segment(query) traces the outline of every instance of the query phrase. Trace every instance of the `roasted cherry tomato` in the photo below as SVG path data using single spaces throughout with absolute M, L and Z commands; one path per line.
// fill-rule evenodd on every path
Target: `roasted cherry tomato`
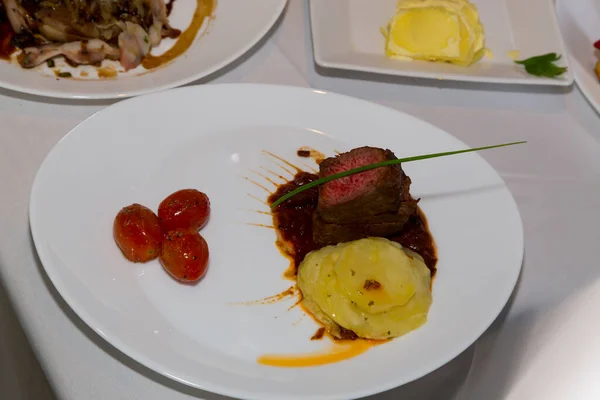
M 135 262 L 145 262 L 154 259 L 159 256 L 163 233 L 157 215 L 149 209 L 139 204 L 132 204 L 120 210 L 115 218 L 113 226 L 113 235 L 116 243 L 128 260 Z
M 161 225 L 166 232 L 178 229 L 187 229 L 198 230 L 205 224 L 209 217 L 210 211 L 210 203 L 207 195 L 195 189 L 182 189 L 170 195 L 161 202 L 158 209 L 158 215 Z
M 196 231 L 188 229 L 177 229 L 167 233 L 161 247 L 160 261 L 164 268 L 176 279 L 183 282 L 193 282 L 198 280 L 203 277 L 207 269 L 209 256 L 209 250 L 208 245 L 204 238 Z

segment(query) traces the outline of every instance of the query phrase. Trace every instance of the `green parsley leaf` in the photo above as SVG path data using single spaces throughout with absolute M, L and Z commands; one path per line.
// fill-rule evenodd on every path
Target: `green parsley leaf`
M 560 67 L 555 64 L 555 62 L 561 60 L 561 55 L 557 55 L 555 52 L 533 57 L 523 60 L 518 60 L 514 62 L 517 64 L 523 65 L 528 73 L 535 76 L 554 78 L 563 74 L 567 71 L 567 67 Z

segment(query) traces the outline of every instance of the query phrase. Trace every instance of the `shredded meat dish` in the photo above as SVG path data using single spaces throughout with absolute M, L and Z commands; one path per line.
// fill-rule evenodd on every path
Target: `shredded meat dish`
M 58 56 L 64 56 L 67 62 L 73 65 L 90 64 L 96 65 L 105 59 L 118 60 L 126 70 L 137 67 L 146 55 L 166 37 L 175 38 L 182 32 L 169 26 L 167 7 L 164 0 L 0 0 L 4 7 L 6 15 L 14 33 L 13 41 L 22 51 L 17 58 L 23 68 L 32 68 Z

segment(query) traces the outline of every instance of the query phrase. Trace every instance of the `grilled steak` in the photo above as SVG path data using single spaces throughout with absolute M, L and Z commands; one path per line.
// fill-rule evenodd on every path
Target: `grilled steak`
M 385 213 L 395 212 L 398 208 L 400 203 L 400 198 L 398 194 L 401 190 L 404 175 L 400 167 L 387 167 L 372 170 L 342 178 L 321 185 L 319 193 L 318 211 L 322 219 L 329 222 L 345 221 Z M 319 177 L 321 178 L 351 169 L 396 158 L 391 151 L 370 147 L 362 147 L 337 156 L 325 159 L 320 165 Z M 357 216 L 358 210 L 362 212 Z
M 409 177 L 405 175 L 400 165 L 394 165 L 375 169 L 335 180 L 321 185 L 319 189 L 319 198 L 316 211 L 313 216 L 313 239 L 317 245 L 326 245 L 349 241 L 371 236 L 389 236 L 400 231 L 408 219 L 417 209 L 417 201 L 413 199 L 409 192 L 411 182 Z M 392 151 L 371 147 L 361 147 L 340 155 L 326 159 L 320 165 L 320 178 L 358 167 L 396 158 Z

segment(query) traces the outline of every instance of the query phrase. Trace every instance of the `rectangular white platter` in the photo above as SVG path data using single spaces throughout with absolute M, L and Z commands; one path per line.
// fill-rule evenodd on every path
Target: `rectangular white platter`
M 395 12 L 397 0 L 309 0 L 311 25 L 315 62 L 321 67 L 410 77 L 486 83 L 568 86 L 574 82 L 571 70 L 557 78 L 542 78 L 527 74 L 522 66 L 515 64 L 508 52 L 517 50 L 521 59 L 552 52 L 563 55 L 559 64 L 567 66 L 568 58 L 558 25 L 553 0 L 471 0 L 478 8 L 486 36 L 486 46 L 491 52 L 477 63 L 468 67 L 462 67 L 446 63 L 394 60 L 387 58 L 384 53 L 385 39 L 381 32 Z

